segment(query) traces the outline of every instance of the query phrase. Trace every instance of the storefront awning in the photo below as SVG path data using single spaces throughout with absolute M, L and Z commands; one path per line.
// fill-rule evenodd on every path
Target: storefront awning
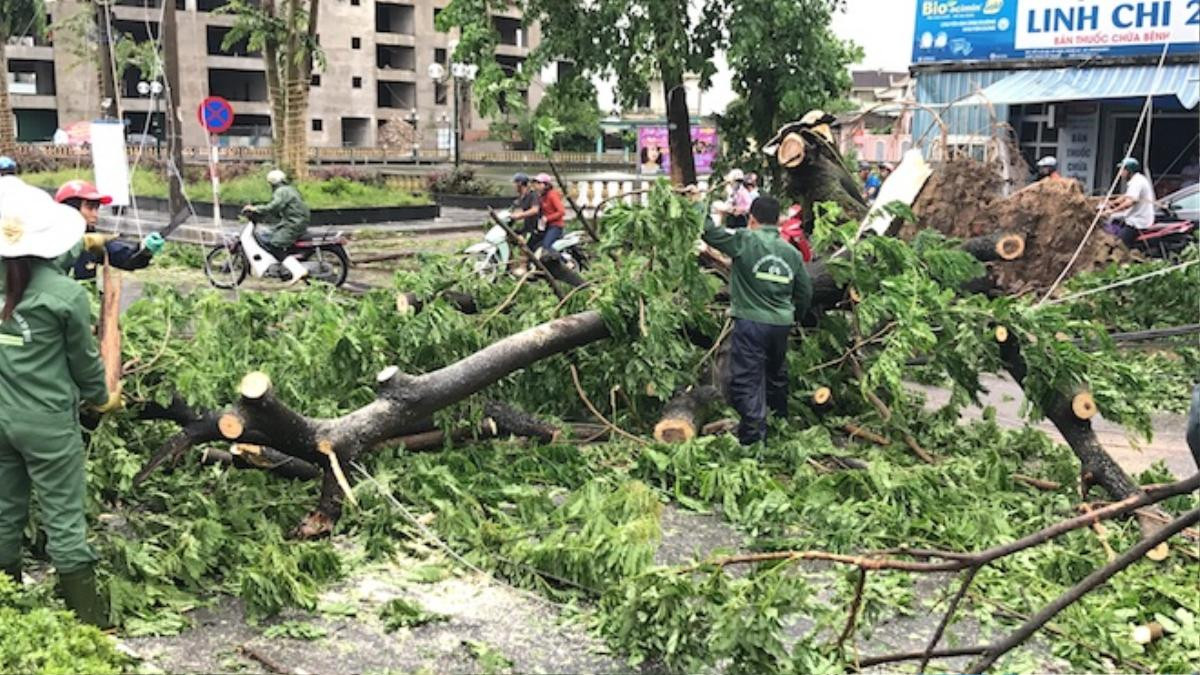
M 1064 68 L 1021 71 L 995 82 L 978 93 L 958 102 L 954 106 L 988 105 L 1014 105 L 1050 102 L 1144 97 L 1149 95 L 1177 97 L 1185 109 L 1194 109 L 1200 102 L 1200 64 L 1165 65 L 1161 70 L 1154 66 L 1131 66 L 1084 68 Z

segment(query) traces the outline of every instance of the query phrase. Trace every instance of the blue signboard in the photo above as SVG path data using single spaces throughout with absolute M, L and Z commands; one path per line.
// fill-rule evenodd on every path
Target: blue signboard
M 1159 55 L 1166 45 L 1169 54 L 1200 53 L 1200 0 L 916 0 L 917 17 L 913 46 L 913 63 L 1019 59 L 1044 59 L 1098 56 Z

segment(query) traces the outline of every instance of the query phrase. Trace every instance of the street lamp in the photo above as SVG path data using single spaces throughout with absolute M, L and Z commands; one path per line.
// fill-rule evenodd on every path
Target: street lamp
M 140 96 L 151 96 L 153 104 L 153 113 L 152 120 L 157 120 L 159 113 L 159 107 L 161 100 L 161 94 L 164 88 L 162 83 L 158 80 L 148 81 L 143 80 L 138 82 L 137 89 Z M 155 137 L 156 139 L 156 155 L 161 156 L 162 125 L 160 123 L 156 125 Z
M 453 94 L 454 98 L 453 115 L 453 138 L 454 166 L 459 166 L 461 162 L 460 143 L 461 137 L 459 104 L 460 100 L 460 87 L 462 82 L 471 82 L 476 78 L 478 71 L 478 65 L 457 62 L 451 63 L 450 75 L 453 79 Z M 441 64 L 436 63 L 429 65 L 428 72 L 431 79 L 439 84 L 445 79 L 445 69 Z
M 420 147 L 418 127 L 419 121 L 419 115 L 416 109 L 411 107 L 407 120 L 410 124 L 412 129 L 412 157 L 415 162 L 419 163 L 419 149 Z

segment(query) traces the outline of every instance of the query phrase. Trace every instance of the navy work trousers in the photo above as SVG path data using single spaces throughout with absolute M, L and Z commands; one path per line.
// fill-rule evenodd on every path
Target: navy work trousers
M 738 438 L 742 445 L 749 445 L 766 438 L 768 409 L 778 417 L 787 417 L 788 389 L 787 349 L 790 326 L 779 326 L 743 319 L 735 319 L 731 340 L 729 391 L 732 405 L 740 415 Z

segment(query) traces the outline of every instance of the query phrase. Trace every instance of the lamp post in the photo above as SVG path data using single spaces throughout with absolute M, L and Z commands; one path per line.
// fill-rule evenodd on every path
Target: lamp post
M 161 94 L 164 88 L 162 83 L 157 80 L 148 81 L 143 80 L 138 82 L 137 89 L 140 96 L 151 96 L 153 104 L 152 121 L 157 119 L 159 112 L 159 107 L 161 100 Z M 156 152 L 157 156 L 161 156 L 162 127 L 161 123 L 155 124 Z
M 462 134 L 459 108 L 461 95 L 460 91 L 461 83 L 474 81 L 478 73 L 478 65 L 457 62 L 453 62 L 450 68 L 450 76 L 453 80 L 453 150 L 454 164 L 457 168 L 461 162 L 460 144 Z M 438 63 L 429 65 L 428 74 L 436 83 L 443 83 L 446 75 L 444 67 Z
M 412 141 L 411 145 L 412 151 L 412 159 L 419 164 L 419 151 L 420 145 L 418 132 L 419 116 L 416 108 L 411 108 L 407 119 L 412 129 Z

